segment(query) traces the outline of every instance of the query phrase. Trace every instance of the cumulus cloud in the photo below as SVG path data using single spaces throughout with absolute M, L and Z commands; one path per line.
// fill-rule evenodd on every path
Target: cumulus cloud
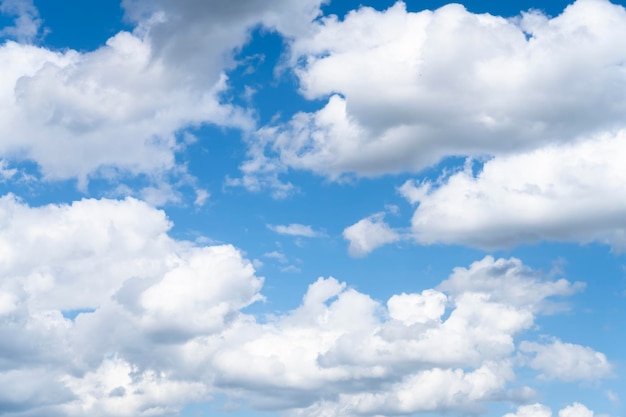
M 399 193 L 417 207 L 411 221 L 412 237 L 417 243 L 426 245 L 439 243 L 458 244 L 488 249 L 509 248 L 522 243 L 548 240 L 587 243 L 595 241 L 610 245 L 617 252 L 626 250 L 626 224 L 623 220 L 626 215 L 626 205 L 621 197 L 621 191 L 626 183 L 622 162 L 626 156 L 626 130 L 607 133 L 572 144 L 553 145 L 535 150 L 507 156 L 497 156 L 483 163 L 476 173 L 472 168 L 473 161 L 468 160 L 464 169 L 454 172 L 435 181 L 408 181 L 398 188 Z
M 123 3 L 129 21 L 135 25 L 133 32 L 121 32 L 108 39 L 103 47 L 83 53 L 71 50 L 62 52 L 11 41 L 0 46 L 0 59 L 4 64 L 0 71 L 0 156 L 20 160 L 31 160 L 37 163 L 45 179 L 78 178 L 84 188 L 89 177 L 111 178 L 120 175 L 139 175 L 158 176 L 175 168 L 175 154 L 185 143 L 178 137 L 185 128 L 209 123 L 248 131 L 254 128 L 254 120 L 247 111 L 223 102 L 222 95 L 228 86 L 225 72 L 237 64 L 232 60 L 235 50 L 248 42 L 252 28 L 263 26 L 293 37 L 307 27 L 306 23 L 319 14 L 319 0 L 256 2 L 225 6 L 219 2 L 153 2 L 128 0 Z M 35 18 L 38 13 L 30 1 L 4 0 L 1 6 L 4 12 Z M 14 29 L 21 34 L 27 30 L 21 25 Z
M 552 312 L 556 306 L 547 299 L 553 295 L 568 296 L 583 290 L 586 285 L 581 282 L 571 283 L 563 278 L 549 281 L 543 280 L 540 274 L 527 267 L 518 259 L 496 259 L 487 255 L 483 260 L 474 262 L 469 268 L 455 267 L 452 274 L 438 286 L 439 289 L 453 295 L 460 295 L 470 292 L 480 293 L 488 296 L 490 300 L 532 309 L 533 311 Z
M 56 408 L 65 415 L 72 416 L 87 415 L 101 417 L 111 416 L 132 417 L 139 415 L 176 415 L 179 410 L 181 402 L 191 401 L 203 398 L 207 390 L 205 385 L 199 382 L 176 381 L 159 372 L 149 371 L 141 371 L 136 367 L 117 357 L 104 360 L 101 366 L 80 377 L 68 375 L 62 378 L 61 382 L 75 393 L 76 398 Z
M 346 228 L 343 232 L 343 237 L 349 241 L 348 251 L 352 256 L 359 257 L 365 256 L 377 248 L 383 245 L 399 241 L 402 237 L 399 233 L 391 228 L 384 220 L 384 213 L 378 213 L 361 220 L 354 224 Z
M 506 396 L 516 374 L 516 339 L 532 326 L 549 298 L 566 296 L 579 289 L 579 284 L 544 279 L 515 260 L 484 259 L 465 268 L 458 268 L 437 288 L 394 295 L 384 304 L 333 278 L 321 278 L 310 285 L 298 308 L 260 320 L 240 310 L 261 298 L 262 278 L 257 277 L 252 266 L 232 245 L 203 246 L 169 237 L 170 223 L 164 213 L 138 200 L 87 199 L 68 204 L 31 207 L 10 194 L 0 199 L 0 351 L 0 382 L 20 388 L 0 395 L 4 408 L 54 416 L 134 416 L 146 412 L 157 417 L 175 414 L 186 401 L 207 401 L 215 393 L 226 394 L 234 403 L 247 402 L 253 407 L 278 409 L 298 415 L 397 415 L 424 411 L 479 410 L 488 401 Z M 414 396 L 416 386 L 429 388 Z
M 611 375 L 612 367 L 605 355 L 588 347 L 568 343 L 564 343 L 559 340 L 556 340 L 549 344 L 543 344 L 528 342 L 523 342 L 520 346 L 520 351 L 531 356 L 529 359 L 529 364 L 532 368 L 540 371 L 542 377 L 549 379 L 558 379 L 566 381 L 589 380 L 604 378 Z
M 327 103 L 320 111 L 296 114 L 288 123 L 265 127 L 258 132 L 258 141 L 266 150 L 252 152 L 258 167 L 273 167 L 273 176 L 287 168 L 306 169 L 334 179 L 349 173 L 366 176 L 419 170 L 451 155 L 497 155 L 540 147 L 550 143 L 571 142 L 598 132 L 624 127 L 623 112 L 625 101 L 623 62 L 626 58 L 626 49 L 620 40 L 626 36 L 626 12 L 623 7 L 604 1 L 580 0 L 569 6 L 558 17 L 550 18 L 534 11 L 509 19 L 491 15 L 470 13 L 457 3 L 432 11 L 408 12 L 401 1 L 383 12 L 366 7 L 349 12 L 343 20 L 330 15 L 319 20 L 312 35 L 297 37 L 292 46 L 292 63 L 299 78 L 302 95 L 310 99 L 328 99 Z
M 399 189 L 411 202 L 419 204 L 412 219 L 412 229 L 415 240 L 421 244 L 442 243 L 458 243 L 476 247 L 489 248 L 511 247 L 520 243 L 548 240 L 583 242 L 597 241 L 609 244 L 619 252 L 626 248 L 626 224 L 623 220 L 626 213 L 626 206 L 620 196 L 626 182 L 622 162 L 626 156 L 626 131 L 622 130 L 614 134 L 606 134 L 574 144 L 552 146 L 516 155 L 496 157 L 484 163 L 482 169 L 475 175 L 470 168 L 453 174 L 438 184 L 408 181 Z
M 98 175 L 105 177 L 115 175 L 116 170 L 126 174 L 157 174 L 175 168 L 174 153 L 178 145 L 176 132 L 183 127 L 203 123 L 244 126 L 250 123 L 242 112 L 228 105 L 219 104 L 218 93 L 225 88 L 226 78 L 218 78 L 207 88 L 200 90 L 181 82 L 181 74 L 153 58 L 150 43 L 134 34 L 121 32 L 108 40 L 106 45 L 95 51 L 83 54 L 74 51 L 54 52 L 42 48 L 9 42 L 0 47 L 0 59 L 8 64 L 1 69 L 0 107 L 3 113 L 0 119 L 0 154 L 34 160 L 38 164 L 44 177 L 50 179 L 78 178 L 84 185 L 89 176 Z
M 547 406 L 540 404 L 532 404 L 532 405 L 519 406 L 516 413 L 508 413 L 503 417 L 552 417 L 552 410 Z M 574 403 L 566 407 L 558 411 L 558 417 L 593 417 L 594 413 L 583 405 L 579 403 Z
M 390 298 L 387 304 L 389 314 L 393 319 L 398 320 L 408 325 L 419 323 L 423 324 L 435 320 L 439 320 L 445 311 L 447 297 L 442 293 L 432 290 L 426 290 L 419 294 L 405 294 L 395 295 Z
M 266 225 L 269 229 L 279 234 L 294 236 L 299 237 L 320 237 L 321 233 L 314 230 L 310 225 L 294 224 L 290 224 L 288 225 Z
M 69 204 L 29 207 L 10 194 L 0 199 L 0 323 L 0 348 L 4 353 L 0 363 L 0 378 L 6 385 L 22 387 L 1 400 L 4 409 L 26 410 L 50 406 L 49 415 L 139 415 L 141 410 L 152 409 L 152 415 L 169 415 L 183 403 L 208 390 L 205 382 L 177 377 L 182 367 L 171 368 L 166 358 L 172 355 L 171 347 L 197 337 L 222 331 L 237 315 L 240 309 L 261 298 L 260 291 L 263 280 L 255 276 L 253 267 L 230 245 L 199 247 L 189 242 L 173 240 L 168 234 L 171 224 L 163 212 L 132 198 L 121 200 L 82 200 Z M 46 386 L 59 388 L 51 392 Z
M 552 417 L 552 412 L 550 408 L 544 405 L 536 403 L 537 404 L 526 405 L 518 407 L 516 413 L 509 413 L 503 416 L 505 417 Z
M 429 411 L 479 410 L 485 402 L 504 395 L 515 374 L 512 358 L 516 350 L 514 339 L 531 326 L 548 298 L 569 295 L 580 286 L 563 281 L 554 285 L 521 265 L 519 261 L 486 258 L 466 268 L 458 268 L 447 281 L 453 281 L 463 274 L 469 282 L 490 279 L 492 288 L 448 285 L 444 282 L 438 289 L 425 290 L 421 293 L 393 295 L 386 306 L 332 278 L 321 279 L 310 285 L 300 307 L 263 324 L 248 322 L 236 331 L 228 332 L 225 345 L 218 350 L 213 362 L 218 371 L 217 386 L 243 389 L 239 395 L 258 407 L 291 409 L 290 414 L 311 416 L 344 415 L 395 415 Z M 502 295 L 491 298 L 491 290 Z M 513 294 L 526 294 L 519 300 Z
M 575 404 L 570 405 L 559 411 L 559 417 L 594 417 L 594 412 L 590 410 L 582 404 L 578 403 L 573 403 Z

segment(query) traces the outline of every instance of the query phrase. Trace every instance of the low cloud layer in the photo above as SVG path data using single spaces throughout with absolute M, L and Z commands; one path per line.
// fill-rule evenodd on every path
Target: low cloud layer
M 299 307 L 261 322 L 241 309 L 262 299 L 262 278 L 257 277 L 252 266 L 234 246 L 201 246 L 169 237 L 170 224 L 163 212 L 137 200 L 84 200 L 68 205 L 28 206 L 9 194 L 0 199 L 3 222 L 0 226 L 1 265 L 0 310 L 2 350 L 6 359 L 0 363 L 0 380 L 21 389 L 3 394 L 5 407 L 31 415 L 44 412 L 48 415 L 136 416 L 151 410 L 150 415 L 172 415 L 187 401 L 206 400 L 217 392 L 258 409 L 277 409 L 297 415 L 397 415 L 426 411 L 481 410 L 491 399 L 506 397 L 515 387 L 515 374 L 520 365 L 547 377 L 566 381 L 591 380 L 606 377 L 612 367 L 604 355 L 590 348 L 558 341 L 546 346 L 522 338 L 544 312 L 553 312 L 552 302 L 582 290 L 583 284 L 549 280 L 515 260 L 486 258 L 465 268 L 459 266 L 439 287 L 418 293 L 393 295 L 385 305 L 333 278 L 320 278 L 310 285 Z M 419 395 L 406 395 L 417 386 L 431 388 Z M 56 380 L 54 395 L 44 388 Z M 587 362 L 594 372 L 573 365 Z M 526 363 L 517 363 L 519 355 L 527 357 Z M 557 353 L 559 361 L 545 359 Z

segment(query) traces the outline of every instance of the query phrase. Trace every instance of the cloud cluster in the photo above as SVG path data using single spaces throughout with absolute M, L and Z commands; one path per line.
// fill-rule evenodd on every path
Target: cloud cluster
M 626 36 L 626 10 L 605 0 L 580 0 L 569 6 L 558 17 L 550 18 L 534 10 L 509 19 L 487 14 L 474 14 L 455 3 L 432 11 L 408 12 L 401 1 L 383 12 L 366 7 L 349 12 L 342 21 L 332 15 L 315 22 L 313 35 L 298 37 L 291 46 L 292 64 L 299 79 L 302 94 L 309 99 L 329 99 L 320 111 L 296 114 L 288 123 L 265 127 L 257 133 L 265 150 L 253 149 L 252 158 L 261 161 L 259 175 L 267 175 L 266 168 L 273 166 L 276 174 L 286 167 L 309 170 L 331 178 L 339 178 L 346 174 L 369 176 L 419 170 L 451 155 L 497 155 L 537 148 L 552 143 L 573 142 L 599 132 L 624 127 L 623 112 L 626 105 L 624 62 L 626 50 L 620 40 Z
M 36 162 L 45 179 L 78 179 L 83 188 L 93 176 L 109 178 L 121 175 L 138 175 L 159 176 L 175 170 L 175 153 L 185 144 L 179 135 L 184 129 L 208 123 L 239 128 L 245 131 L 254 129 L 254 121 L 248 111 L 224 102 L 221 96 L 228 86 L 225 71 L 237 65 L 233 60 L 234 51 L 246 43 L 253 28 L 263 26 L 293 36 L 319 13 L 319 0 L 291 2 L 278 0 L 270 2 L 250 1 L 226 8 L 219 2 L 163 2 L 123 1 L 127 17 L 135 26 L 133 33 L 121 32 L 107 40 L 104 46 L 89 52 L 57 51 L 12 41 L 0 45 L 0 59 L 4 64 L 0 71 L 0 156 L 18 161 L 29 160 Z M 19 14 L 17 26 L 11 29 L 20 41 L 25 36 L 33 37 L 23 20 L 37 18 L 37 10 L 28 1 L 4 0 L 0 12 Z
M 439 287 L 418 293 L 393 295 L 385 305 L 333 278 L 321 278 L 311 284 L 297 309 L 260 320 L 240 310 L 261 299 L 262 278 L 257 277 L 252 266 L 233 246 L 200 246 L 168 236 L 171 225 L 163 212 L 137 200 L 81 200 L 69 205 L 28 206 L 10 194 L 0 199 L 0 269 L 0 307 L 1 337 L 0 381 L 19 388 L 0 396 L 6 415 L 105 416 L 172 415 L 187 401 L 206 400 L 218 392 L 256 408 L 284 410 L 297 415 L 395 415 L 426 411 L 480 410 L 489 400 L 511 397 L 517 367 L 529 366 L 547 377 L 571 381 L 604 378 L 612 368 L 604 356 L 591 348 L 559 342 L 548 345 L 519 340 L 542 313 L 553 311 L 551 298 L 569 296 L 583 287 L 580 283 L 547 280 L 515 260 L 485 258 L 466 268 L 457 268 Z M 572 360 L 549 361 L 556 351 L 574 354 Z M 526 400 L 533 393 L 526 387 Z
M 253 268 L 233 246 L 197 247 L 188 242 L 173 240 L 167 233 L 171 225 L 163 212 L 137 200 L 82 200 L 69 205 L 28 206 L 11 195 L 0 198 L 0 258 L 0 320 L 2 324 L 0 377 L 7 385 L 20 388 L 2 394 L 2 410 L 27 411 L 25 415 L 42 414 L 36 407 L 47 407 L 46 415 L 85 415 L 106 416 L 167 415 L 184 402 L 207 392 L 207 385 L 201 380 L 180 377 L 181 367 L 172 365 L 173 347 L 193 338 L 222 331 L 237 315 L 240 309 L 261 298 L 260 291 L 263 280 L 255 276 Z
M 250 126 L 245 114 L 229 105 L 220 105 L 218 93 L 225 88 L 225 78 L 216 79 L 207 89 L 199 90 L 186 83 L 180 73 L 153 58 L 150 43 L 134 34 L 122 32 L 107 40 L 106 45 L 92 52 L 80 53 L 74 51 L 56 52 L 39 47 L 8 42 L 0 47 L 0 59 L 8 64 L 1 69 L 0 112 L 0 155 L 19 160 L 29 159 L 37 163 L 44 177 L 48 179 L 78 178 L 84 186 L 90 176 L 114 177 L 118 173 L 155 175 L 174 168 L 174 153 L 180 144 L 176 137 L 177 130 L 190 125 L 211 122 L 226 125 Z
M 214 365 L 219 371 L 218 383 L 223 386 L 239 388 L 241 397 L 250 400 L 253 406 L 271 408 L 290 408 L 293 415 L 319 416 L 340 415 L 396 415 L 430 411 L 480 410 L 487 401 L 512 395 L 509 388 L 515 374 L 515 364 L 516 338 L 533 325 L 538 314 L 552 310 L 549 298 L 569 295 L 581 289 L 581 284 L 572 284 L 564 280 L 547 281 L 515 260 L 485 258 L 467 268 L 458 268 L 437 288 L 418 293 L 393 295 L 384 305 L 332 278 L 320 279 L 310 285 L 300 307 L 265 324 L 247 322 L 239 332 L 229 333 L 226 345 L 216 354 Z M 578 380 L 605 377 L 591 372 L 577 375 Z M 533 391 L 526 388 L 526 401 Z
M 398 190 L 411 202 L 418 205 L 412 219 L 412 236 L 420 244 L 445 243 L 456 243 L 485 248 L 511 247 L 520 243 L 546 240 L 569 241 L 584 243 L 595 241 L 610 244 L 617 252 L 626 249 L 626 206 L 621 196 L 626 180 L 622 162 L 626 156 L 626 131 L 622 130 L 613 134 L 606 134 L 574 144 L 556 145 L 514 155 L 496 157 L 486 162 L 477 174 L 469 168 L 455 173 L 437 183 L 408 181 Z

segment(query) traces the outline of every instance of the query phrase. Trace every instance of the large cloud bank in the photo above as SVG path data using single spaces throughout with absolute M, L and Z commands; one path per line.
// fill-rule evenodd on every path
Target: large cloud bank
M 83 200 L 67 205 L 29 206 L 10 194 L 1 198 L 0 246 L 2 250 L 0 300 L 3 360 L 0 364 L 0 381 L 17 389 L 1 394 L 3 415 L 115 416 L 174 415 L 186 401 L 207 400 L 219 392 L 257 408 L 285 410 L 296 415 L 397 415 L 425 411 L 481 410 L 493 399 L 529 400 L 535 397 L 533 389 L 515 384 L 515 374 L 520 367 L 536 371 L 538 376 L 567 381 L 595 380 L 611 375 L 612 365 L 601 352 L 554 338 L 547 344 L 524 340 L 524 335 L 543 313 L 556 311 L 554 303 L 584 288 L 583 284 L 546 278 L 524 266 L 519 260 L 485 258 L 465 268 L 459 267 L 436 288 L 394 295 L 385 304 L 331 277 L 318 279 L 310 285 L 299 307 L 261 321 L 241 310 L 262 299 L 262 280 L 238 249 L 228 245 L 202 246 L 168 236 L 171 225 L 163 212 L 137 200 Z
M 561 15 L 550 19 L 538 12 L 522 13 L 520 17 L 506 19 L 498 16 L 471 13 L 458 4 L 448 5 L 434 11 L 409 12 L 401 1 L 383 12 L 364 7 L 349 13 L 343 20 L 328 16 L 315 24 L 313 34 L 297 38 L 292 47 L 293 63 L 305 97 L 315 99 L 330 97 L 325 107 L 316 112 L 298 114 L 288 123 L 262 129 L 259 134 L 267 143 L 268 154 L 287 167 L 305 169 L 335 178 L 350 173 L 367 176 L 421 169 L 451 155 L 504 154 L 541 147 L 547 144 L 575 142 L 596 133 L 624 127 L 623 112 L 626 104 L 624 64 L 626 49 L 621 41 L 626 35 L 626 12 L 623 7 L 601 0 L 579 0 L 565 9 Z

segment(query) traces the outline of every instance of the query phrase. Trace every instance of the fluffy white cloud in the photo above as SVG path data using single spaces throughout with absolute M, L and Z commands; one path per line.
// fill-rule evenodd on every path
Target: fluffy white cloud
M 203 398 L 207 392 L 206 386 L 200 382 L 194 383 L 172 380 L 164 373 L 152 371 L 141 371 L 127 362 L 116 357 L 104 360 L 100 367 L 79 377 L 68 375 L 62 378 L 61 382 L 75 393 L 76 398 L 56 408 L 62 415 L 73 416 L 82 416 L 87 415 L 98 417 L 119 416 L 123 417 L 176 415 L 179 410 L 179 404 Z
M 360 257 L 368 254 L 375 249 L 383 245 L 399 241 L 401 239 L 401 235 L 390 227 L 384 220 L 384 213 L 378 213 L 368 217 L 348 227 L 343 232 L 343 237 L 349 241 L 348 251 L 353 256 Z
M 82 54 L 71 50 L 63 53 L 54 52 L 41 48 L 9 42 L 0 47 L 0 59 L 8 64 L 1 69 L 0 110 L 0 154 L 34 160 L 41 168 L 44 177 L 51 179 L 76 178 L 85 183 L 90 175 L 113 176 L 118 169 L 124 173 L 154 175 L 174 168 L 174 153 L 179 145 L 175 133 L 186 126 L 209 122 L 227 125 L 251 126 L 245 115 L 230 106 L 220 104 L 217 95 L 225 86 L 225 78 L 217 78 L 207 88 L 200 90 L 185 82 L 179 71 L 154 58 L 150 43 L 135 34 L 121 32 L 108 40 L 106 45 L 95 51 Z
M 506 364 L 487 364 L 471 372 L 465 372 L 461 369 L 451 370 L 435 369 L 419 372 L 399 383 L 390 385 L 383 392 L 372 392 L 356 394 L 341 394 L 337 402 L 325 401 L 295 412 L 291 415 L 321 417 L 338 415 L 355 416 L 405 415 L 423 412 L 444 412 L 455 411 L 460 412 L 477 411 L 481 408 L 476 404 L 501 391 L 511 373 Z
M 302 237 L 317 237 L 321 235 L 321 233 L 314 230 L 310 225 L 294 224 L 287 225 L 266 225 L 269 229 L 277 233 L 286 235 Z
M 509 413 L 503 416 L 505 417 L 552 417 L 552 412 L 550 408 L 544 405 L 537 403 L 518 407 L 516 413 Z
M 11 195 L 0 198 L 0 342 L 0 379 L 4 385 L 20 388 L 0 399 L 3 410 L 27 410 L 45 406 L 49 408 L 47 415 L 145 415 L 171 415 L 183 402 L 208 393 L 207 381 L 181 378 L 183 366 L 173 365 L 177 346 L 193 338 L 220 332 L 237 318 L 240 309 L 261 298 L 259 293 L 263 280 L 255 276 L 253 267 L 230 245 L 199 247 L 189 242 L 173 240 L 167 233 L 171 226 L 164 213 L 138 200 L 81 200 L 68 205 L 27 206 Z
M 626 205 L 621 195 L 626 183 L 626 173 L 623 168 L 623 161 L 626 156 L 626 131 L 622 130 L 614 134 L 606 134 L 574 144 L 552 146 L 516 155 L 496 157 L 486 162 L 476 175 L 469 168 L 451 175 L 439 184 L 406 182 L 399 191 L 414 203 L 419 203 L 412 220 L 413 237 L 421 244 L 441 243 L 458 243 L 486 248 L 509 247 L 523 242 L 549 240 L 584 242 L 597 241 L 610 244 L 614 249 L 621 251 L 626 248 Z
M 275 317 L 266 324 L 240 322 L 224 335 L 225 341 L 212 360 L 218 375 L 217 387 L 242 389 L 238 395 L 259 407 L 288 408 L 295 415 L 391 415 L 430 411 L 479 409 L 482 402 L 504 395 L 514 375 L 512 360 L 515 353 L 514 338 L 533 325 L 536 314 L 541 312 L 548 298 L 568 295 L 581 287 L 563 280 L 555 282 L 544 280 L 514 259 L 508 260 L 486 258 L 466 268 L 459 268 L 437 289 L 426 290 L 421 293 L 395 295 L 388 300 L 386 308 L 366 295 L 358 292 L 332 278 L 320 279 L 310 286 L 299 308 L 289 313 Z M 192 352 L 202 351 L 203 346 L 198 343 Z
M 458 268 L 438 287 L 417 293 L 393 295 L 385 305 L 333 278 L 321 278 L 310 285 L 298 308 L 260 320 L 240 310 L 259 299 L 262 282 L 251 266 L 233 246 L 201 246 L 169 237 L 170 223 L 163 212 L 137 200 L 81 200 L 72 204 L 29 207 L 10 194 L 0 199 L 0 328 L 0 383 L 20 388 L 0 395 L 3 409 L 58 416 L 174 415 L 186 401 L 206 401 L 215 393 L 227 394 L 233 402 L 247 402 L 254 407 L 278 409 L 300 415 L 394 415 L 428 411 L 479 410 L 488 400 L 507 397 L 515 376 L 516 341 L 546 309 L 550 298 L 568 296 L 581 285 L 544 279 L 515 260 L 485 258 L 465 268 Z M 527 342 L 520 353 L 537 355 L 528 364 L 545 375 L 543 347 Z
M 594 417 L 594 412 L 590 410 L 582 404 L 578 403 L 573 403 L 575 404 L 570 405 L 559 411 L 559 417 Z
M 232 57 L 236 49 L 248 41 L 251 30 L 259 25 L 280 31 L 288 37 L 300 33 L 319 12 L 319 0 L 247 2 L 227 5 L 214 1 L 149 2 L 132 0 L 123 2 L 128 19 L 136 25 L 133 33 L 121 32 L 106 41 L 106 45 L 93 51 L 81 53 L 75 51 L 57 52 L 34 46 L 9 41 L 0 46 L 0 59 L 4 64 L 0 70 L 0 157 L 36 161 L 46 179 L 78 178 L 83 188 L 90 176 L 110 177 L 120 174 L 159 176 L 175 169 L 175 153 L 185 142 L 176 137 L 184 128 L 209 123 L 251 130 L 255 123 L 247 112 L 221 101 L 220 96 L 227 87 L 226 70 L 235 66 Z M 1 3 L 1 12 L 20 14 L 20 19 L 15 29 L 21 39 L 27 29 L 23 20 L 29 17 L 36 24 L 37 11 L 29 1 L 6 0 Z
M 443 294 L 434 290 L 425 290 L 420 294 L 407 294 L 395 295 L 390 298 L 387 304 L 390 317 L 400 321 L 407 325 L 412 325 L 418 323 L 423 324 L 433 320 L 439 320 L 445 311 L 447 297 Z
M 551 312 L 556 306 L 548 298 L 556 295 L 561 296 L 568 296 L 584 289 L 585 284 L 581 282 L 571 283 L 564 279 L 553 281 L 543 280 L 540 274 L 525 266 L 517 259 L 494 259 L 490 255 L 479 261 L 474 262 L 469 268 L 457 267 L 447 280 L 443 281 L 438 287 L 439 290 L 447 292 L 453 296 L 462 295 L 468 292 L 484 294 L 490 300 L 525 308 L 538 312 Z
M 519 406 L 516 413 L 510 413 L 505 415 L 504 417 L 552 417 L 552 412 L 550 408 L 541 404 L 532 404 L 532 405 Z M 593 417 L 594 413 L 583 405 L 579 403 L 574 403 L 562 409 L 558 413 L 558 417 Z
M 605 355 L 588 347 L 568 343 L 564 343 L 559 340 L 555 340 L 550 344 L 545 345 L 537 343 L 527 342 L 523 342 L 520 346 L 520 351 L 532 356 L 529 360 L 529 364 L 533 369 L 540 370 L 542 377 L 549 379 L 558 379 L 566 381 L 587 380 L 597 379 L 610 376 L 612 368 Z
M 549 18 L 537 12 L 522 13 L 520 17 L 509 19 L 487 14 L 472 14 L 456 3 L 432 11 L 408 12 L 401 1 L 384 12 L 365 7 L 350 12 L 342 21 L 333 16 L 320 19 L 312 36 L 298 36 L 292 47 L 292 58 L 305 98 L 316 99 L 330 97 L 324 108 L 314 113 L 299 113 L 287 124 L 267 127 L 259 131 L 259 141 L 267 150 L 252 152 L 261 175 L 276 174 L 286 167 L 309 170 L 334 178 L 346 173 L 369 176 L 424 168 L 445 156 L 499 154 L 539 147 L 548 143 L 569 142 L 601 131 L 624 127 L 623 111 L 626 101 L 624 62 L 626 58 L 626 48 L 620 40 L 626 37 L 626 12 L 623 7 L 601 0 L 580 0 L 569 6 L 557 17 Z
M 51 205 L 39 207 L 29 207 L 11 194 L 0 198 L 0 273 L 3 277 L 3 286 L 9 285 L 27 294 L 30 308 L 40 310 L 51 309 L 68 310 L 98 307 L 116 291 L 124 281 L 132 277 L 144 278 L 166 270 L 165 259 L 158 259 L 173 250 L 173 243 L 166 233 L 171 226 L 164 213 L 153 209 L 144 203 L 133 199 L 127 199 L 122 201 L 85 199 L 69 205 Z

